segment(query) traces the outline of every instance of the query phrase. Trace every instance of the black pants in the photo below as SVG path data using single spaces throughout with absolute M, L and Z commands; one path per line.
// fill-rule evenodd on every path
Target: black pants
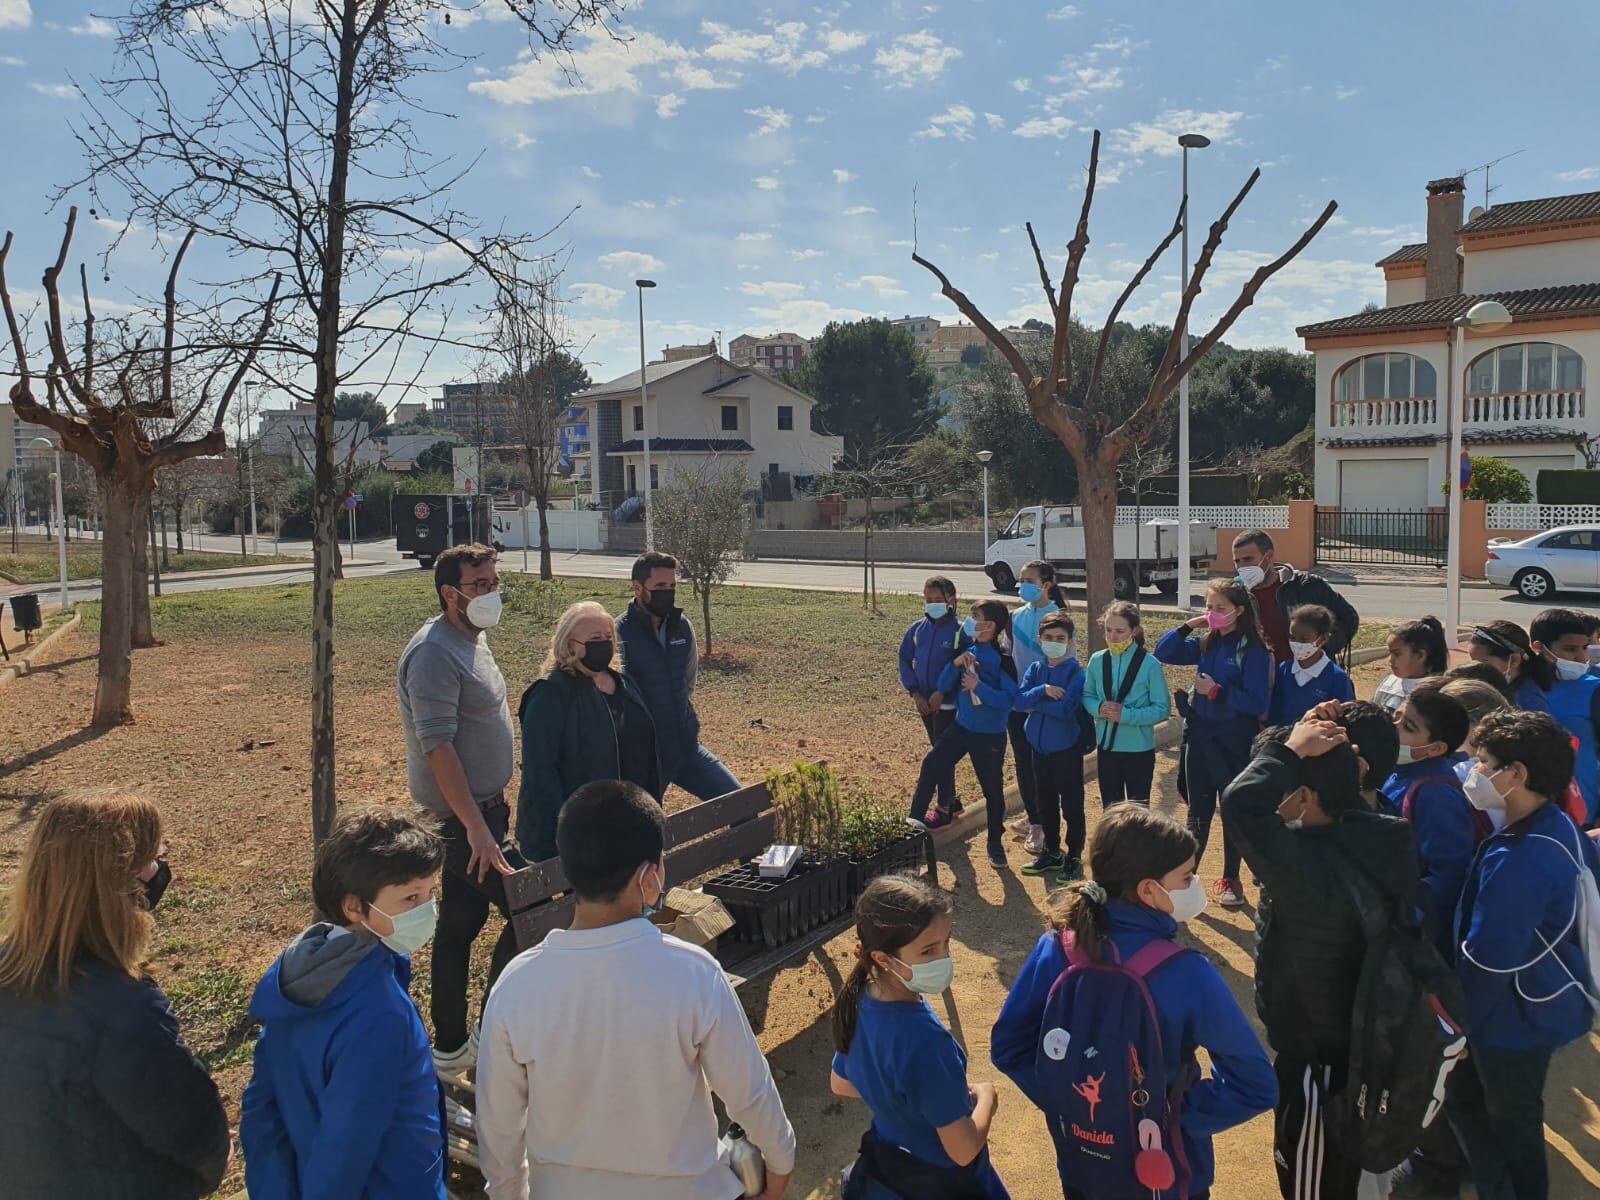
M 955 711 L 951 709 L 937 709 L 932 713 L 921 718 L 928 736 L 930 747 L 937 745 L 940 737 L 955 722 Z M 947 812 L 953 810 L 957 801 L 954 766 L 945 777 L 938 782 L 938 806 Z
M 1543 1095 L 1551 1057 L 1549 1049 L 1506 1049 L 1482 1046 L 1469 1038 L 1467 1061 L 1450 1074 L 1446 1113 L 1468 1160 L 1480 1200 L 1544 1200 L 1550 1192 L 1543 1128 Z
M 1220 731 L 1192 729 L 1184 751 L 1184 767 L 1187 778 L 1188 828 L 1198 842 L 1198 858 L 1204 857 L 1213 820 L 1219 805 L 1220 794 L 1249 763 L 1249 748 L 1254 736 L 1254 721 L 1247 730 L 1241 722 L 1239 727 Z M 1241 853 L 1232 843 L 1224 823 L 1223 834 L 1224 865 L 1221 878 L 1237 880 L 1240 875 Z
M 1098 780 L 1103 809 L 1128 800 L 1148 804 L 1151 794 L 1155 764 L 1155 750 L 1151 749 L 1142 751 L 1113 751 L 1102 750 L 1098 752 Z
M 1034 764 L 1038 787 L 1037 804 L 1046 853 L 1061 853 L 1061 826 L 1064 817 L 1067 831 L 1066 854 L 1067 859 L 1081 859 L 1086 837 L 1084 798 L 1084 750 L 1078 746 L 1070 749 L 1049 754 L 1035 754 Z
M 1274 1064 L 1279 1095 L 1275 1113 L 1274 1145 L 1281 1196 L 1286 1200 L 1356 1200 L 1362 1172 L 1359 1161 L 1328 1135 L 1323 1112 L 1329 1095 L 1343 1085 L 1346 1066 L 1315 1065 L 1288 1055 L 1279 1055 Z
M 431 1011 L 436 1049 L 447 1053 L 460 1048 L 468 1039 L 468 1009 L 467 990 L 472 946 L 494 906 L 507 921 L 493 951 L 485 995 L 517 951 L 503 875 L 491 868 L 481 882 L 466 870 L 471 854 L 465 827 L 453 815 L 443 822 L 439 833 L 445 844 L 437 926 L 432 945 L 431 974 Z M 484 805 L 481 811 L 490 832 L 501 847 L 509 864 L 519 868 L 526 863 L 508 837 L 510 811 L 502 798 Z
M 984 734 L 970 731 L 953 722 L 923 760 L 909 815 L 916 819 L 923 820 L 940 779 L 947 777 L 963 757 L 969 757 L 985 799 L 989 844 L 999 844 L 1003 840 L 1005 807 L 1003 770 L 1006 739 L 1005 733 Z
M 1015 773 L 1019 791 L 1030 825 L 1043 825 L 1039 802 L 1036 756 L 1025 735 L 1026 712 L 1014 711 L 1009 715 L 1007 732 L 1012 753 Z

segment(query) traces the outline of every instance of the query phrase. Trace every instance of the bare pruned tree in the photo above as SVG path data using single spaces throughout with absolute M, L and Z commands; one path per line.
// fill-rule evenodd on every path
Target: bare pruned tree
M 1150 439 L 1162 403 L 1249 306 L 1264 283 L 1300 253 L 1331 218 L 1338 206 L 1332 201 L 1286 252 L 1255 270 L 1225 313 L 1183 354 L 1182 343 L 1190 313 L 1230 221 L 1261 175 L 1257 168 L 1210 228 L 1181 299 L 1168 344 L 1143 401 L 1125 414 L 1106 404 L 1100 383 L 1115 323 L 1128 300 L 1182 231 L 1187 218 L 1187 195 L 1182 200 L 1172 227 L 1118 295 L 1102 327 L 1080 403 L 1071 403 L 1075 375 L 1071 351 L 1072 302 L 1089 242 L 1089 222 L 1098 168 L 1100 132 L 1094 131 L 1083 202 L 1058 285 L 1054 282 L 1030 222 L 1026 228 L 1045 298 L 1055 323 L 1047 371 L 1037 374 L 1014 343 L 938 267 L 914 250 L 911 258 L 937 278 L 943 295 L 979 328 L 1012 368 L 1024 390 L 1035 422 L 1058 438 L 1077 468 L 1086 542 L 1089 612 L 1099 612 L 1114 594 L 1113 533 L 1116 504 L 1116 466 L 1131 445 Z M 1091 624 L 1091 642 L 1098 648 L 1103 634 Z
M 1150 480 L 1173 470 L 1173 458 L 1166 448 L 1153 441 L 1131 443 L 1117 467 L 1117 478 L 1122 488 L 1133 491 L 1135 516 L 1135 555 L 1133 583 L 1135 599 L 1143 577 L 1142 560 L 1144 537 L 1142 532 L 1144 491 Z
M 131 722 L 131 648 L 153 643 L 141 566 L 154 484 L 160 470 L 192 458 L 220 453 L 226 443 L 223 425 L 230 403 L 268 336 L 278 300 L 279 281 L 273 278 L 253 329 L 223 323 L 218 307 L 192 336 L 180 341 L 177 284 L 182 263 L 196 231 L 188 231 L 171 262 L 155 345 L 147 345 L 151 331 L 128 320 L 115 322 L 109 351 L 98 334 L 85 271 L 80 264 L 82 318 L 70 346 L 60 285 L 78 216 L 72 207 L 56 259 L 43 273 L 45 317 L 44 401 L 34 393 L 41 377 L 34 372 L 28 335 L 16 311 L 5 270 L 13 239 L 9 231 L 0 247 L 0 295 L 20 377 L 9 393 L 18 417 L 56 432 L 63 449 L 83 460 L 95 472 L 106 522 L 102 554 L 102 614 L 93 726 L 103 728 Z M 182 396 L 174 380 L 180 368 L 197 374 L 198 385 Z
M 676 465 L 665 486 L 657 491 L 654 502 L 657 545 L 669 547 L 679 563 L 679 575 L 689 580 L 702 605 L 703 628 L 700 642 L 702 659 L 712 654 L 711 598 L 713 590 L 727 580 L 743 553 L 744 543 L 750 525 L 749 478 L 740 460 L 710 455 L 696 463 Z
M 840 494 L 848 499 L 864 499 L 862 604 L 871 614 L 878 614 L 874 537 L 876 516 L 873 506 L 875 500 L 904 491 L 908 493 L 922 479 L 916 460 L 909 452 L 926 430 L 916 430 L 886 436 L 861 438 L 856 449 L 842 458 L 824 478 L 820 486 L 823 492 Z
M 312 652 L 312 830 L 320 844 L 336 817 L 333 673 L 333 596 L 342 492 L 335 460 L 335 403 L 340 387 L 358 385 L 367 370 L 393 371 L 405 347 L 461 345 L 449 330 L 449 289 L 511 257 L 524 257 L 533 239 L 484 232 L 450 200 L 468 167 L 428 152 L 414 125 L 423 78 L 461 65 L 444 41 L 448 9 L 434 0 L 134 0 L 119 22 L 120 68 L 88 101 L 89 113 L 74 129 L 89 161 L 85 182 L 97 199 L 111 189 L 120 194 L 119 215 L 162 232 L 191 227 L 226 241 L 243 289 L 282 273 L 286 302 L 267 345 L 273 360 L 265 373 L 277 389 L 314 404 Z M 563 56 L 570 39 L 620 18 L 618 0 L 498 0 L 535 51 Z

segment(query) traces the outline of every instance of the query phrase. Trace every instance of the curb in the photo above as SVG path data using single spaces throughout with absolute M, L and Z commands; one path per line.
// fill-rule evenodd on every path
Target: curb
M 28 657 L 14 662 L 0 671 L 0 688 L 29 673 L 32 660 L 66 634 L 77 628 L 81 622 L 81 616 L 74 612 L 67 622 L 36 644 L 27 647 Z

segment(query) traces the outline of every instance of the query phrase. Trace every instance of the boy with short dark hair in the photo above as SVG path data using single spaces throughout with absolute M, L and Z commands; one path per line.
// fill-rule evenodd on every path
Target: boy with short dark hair
M 343 816 L 318 853 L 311 884 L 316 907 L 330 919 L 313 925 L 295 939 L 259 982 L 249 1014 L 264 1027 L 254 1050 L 254 1072 L 243 1096 L 240 1135 L 249 1194 L 257 1200 L 423 1200 L 445 1200 L 443 1099 L 420 1016 L 408 993 L 411 954 L 431 938 L 437 914 L 434 895 L 444 854 L 443 843 L 430 828 L 408 812 L 372 808 Z
M 1576 914 L 1583 872 L 1600 873 L 1595 847 L 1561 810 L 1560 801 L 1572 777 L 1573 750 L 1565 730 L 1543 713 L 1507 711 L 1489 714 L 1474 730 L 1478 758 L 1465 784 L 1475 806 L 1485 809 L 1503 808 L 1507 823 L 1482 844 L 1461 897 L 1455 933 L 1460 950 L 1457 968 L 1466 999 L 1469 1054 L 1465 1068 L 1452 1074 L 1447 1113 L 1472 1167 L 1479 1195 L 1538 1199 L 1549 1195 L 1542 1100 L 1552 1052 L 1589 1034 L 1596 987 Z
M 1393 911 L 1408 912 L 1415 906 L 1416 862 L 1410 831 L 1400 819 L 1371 811 L 1363 800 L 1359 748 L 1349 745 L 1346 730 L 1309 719 L 1289 729 L 1281 743 L 1265 736 L 1250 763 L 1223 795 L 1223 819 L 1272 902 L 1261 910 L 1256 965 L 1257 1008 L 1274 1052 L 1279 1095 L 1274 1129 L 1280 1191 L 1286 1199 L 1313 1195 L 1332 1200 L 1354 1200 L 1363 1175 L 1356 1147 L 1344 1141 L 1342 1128 L 1326 1122 L 1326 1100 L 1342 1089 L 1349 1071 L 1352 1023 L 1368 937 L 1352 890 L 1384 887 L 1382 901 Z
M 1269 724 L 1294 724 L 1316 705 L 1329 701 L 1354 701 L 1355 691 L 1351 678 L 1329 655 L 1325 649 L 1337 628 L 1333 613 L 1323 605 L 1307 604 L 1295 609 L 1288 618 L 1288 658 L 1279 662 L 1268 717 Z
M 1572 610 L 1555 608 L 1540 612 L 1528 627 L 1533 650 L 1553 663 L 1558 677 L 1548 695 L 1549 712 L 1577 741 L 1574 775 L 1586 806 L 1586 825 L 1593 825 L 1600 810 L 1600 722 L 1600 677 L 1589 672 L 1590 625 L 1586 616 Z
M 731 1200 L 746 1193 L 720 1154 L 711 1091 L 767 1161 L 765 1200 L 780 1200 L 792 1173 L 796 1141 L 768 1067 L 732 989 L 713 955 L 664 933 L 647 918 L 662 906 L 666 893 L 664 821 L 657 803 L 635 784 L 607 779 L 581 786 L 562 807 L 556 835 L 561 864 L 578 900 L 570 928 L 554 930 L 537 946 L 517 956 L 498 982 L 485 1013 L 477 1081 L 479 1151 L 492 1200 Z
M 940 676 L 953 658 L 971 647 L 972 641 L 963 633 L 961 620 L 956 611 L 957 587 L 948 577 L 934 575 L 927 578 L 923 587 L 924 615 L 909 626 L 903 638 L 899 654 L 899 681 L 911 700 L 923 724 L 931 746 L 935 745 L 956 719 L 956 696 L 943 694 L 938 687 Z M 952 767 L 946 779 L 940 781 L 937 794 L 938 809 L 956 816 L 963 811 L 955 789 L 955 773 Z

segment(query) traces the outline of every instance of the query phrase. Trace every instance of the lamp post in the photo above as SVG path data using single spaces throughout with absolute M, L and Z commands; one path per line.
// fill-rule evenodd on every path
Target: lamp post
M 985 559 L 990 541 L 989 488 L 989 469 L 988 465 L 993 456 L 993 451 L 984 450 L 977 452 L 976 457 L 982 468 L 983 514 L 984 553 Z
M 643 293 L 645 289 L 652 289 L 657 286 L 652 279 L 636 279 L 639 300 L 640 378 L 641 408 L 643 421 L 643 483 L 645 514 L 645 546 L 647 550 L 654 547 L 653 530 L 653 508 L 651 480 L 651 421 L 648 406 Z
M 1469 329 L 1486 334 L 1495 333 L 1511 324 L 1513 318 L 1504 305 L 1496 301 L 1479 301 L 1452 322 L 1453 337 L 1447 341 L 1447 421 L 1449 432 L 1449 455 L 1446 466 L 1448 488 L 1445 628 L 1448 646 L 1453 648 L 1457 643 L 1460 620 L 1461 518 L 1464 484 L 1461 471 L 1465 389 L 1461 382 L 1465 365 L 1465 333 Z
M 1178 509 L 1178 536 L 1177 593 L 1179 606 L 1188 610 L 1192 601 L 1191 580 L 1190 462 L 1191 457 L 1189 387 L 1187 371 L 1179 380 Z M 1188 249 L 1189 212 L 1188 207 L 1188 158 L 1190 149 L 1202 149 L 1210 145 L 1210 139 L 1199 133 L 1187 133 L 1179 136 L 1178 141 L 1182 151 L 1182 184 L 1183 218 L 1181 248 L 1181 295 L 1187 291 L 1189 262 Z M 1180 360 L 1187 357 L 1189 350 L 1187 323 L 1185 318 L 1180 333 Z
M 56 512 L 56 528 L 58 547 L 59 581 L 59 606 L 62 612 L 72 611 L 68 595 L 67 582 L 68 577 L 66 548 L 61 454 L 59 446 L 44 437 L 36 437 L 29 442 L 30 448 L 50 450 L 54 452 L 54 488 Z

